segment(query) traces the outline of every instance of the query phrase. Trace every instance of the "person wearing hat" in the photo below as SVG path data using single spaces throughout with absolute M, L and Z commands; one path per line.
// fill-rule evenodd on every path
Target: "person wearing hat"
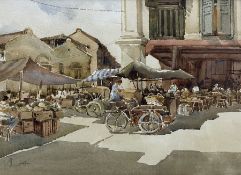
M 110 100 L 113 101 L 120 101 L 122 98 L 120 94 L 121 88 L 120 88 L 122 81 L 123 80 L 117 80 L 112 87 L 110 95 Z

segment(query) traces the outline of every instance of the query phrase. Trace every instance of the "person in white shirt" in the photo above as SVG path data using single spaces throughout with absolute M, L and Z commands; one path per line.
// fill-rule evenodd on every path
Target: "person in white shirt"
M 178 89 L 176 84 L 174 83 L 173 82 L 168 91 L 168 93 L 172 93 L 175 94 Z
M 217 84 L 215 84 L 213 90 L 214 91 L 219 91 L 220 89 L 219 85 Z
M 200 90 L 201 89 L 197 86 L 199 85 L 195 85 L 192 89 L 193 93 L 198 93 Z
M 123 88 L 121 86 L 122 80 L 117 80 L 113 86 L 112 85 L 112 89 L 110 95 L 110 100 L 113 101 L 120 101 L 122 98 L 120 94 L 120 90 Z

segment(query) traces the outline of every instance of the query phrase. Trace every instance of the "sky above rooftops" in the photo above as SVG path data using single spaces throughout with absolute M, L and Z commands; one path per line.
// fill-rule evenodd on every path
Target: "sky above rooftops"
M 115 56 L 119 61 L 120 57 L 120 48 L 114 43 L 121 36 L 121 4 L 120 0 L 49 0 L 0 0 L 0 34 L 8 33 L 23 30 L 27 27 L 32 28 L 35 35 L 42 37 L 62 34 L 68 35 L 75 32 L 76 28 L 80 28 L 90 34 L 99 39 L 102 43 L 106 45 L 113 56 Z

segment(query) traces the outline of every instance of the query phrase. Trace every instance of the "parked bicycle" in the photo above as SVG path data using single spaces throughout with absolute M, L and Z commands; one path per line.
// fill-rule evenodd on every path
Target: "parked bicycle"
M 129 104 L 125 104 L 124 106 L 116 106 L 116 109 L 108 110 L 105 112 L 108 114 L 106 118 L 106 126 L 110 132 L 116 133 L 119 132 L 124 132 L 129 122 L 130 127 L 137 126 L 138 126 L 142 133 L 147 134 L 153 134 L 167 127 L 174 120 L 170 115 L 170 114 L 164 106 L 147 105 L 135 106 L 137 107 L 125 106 Z

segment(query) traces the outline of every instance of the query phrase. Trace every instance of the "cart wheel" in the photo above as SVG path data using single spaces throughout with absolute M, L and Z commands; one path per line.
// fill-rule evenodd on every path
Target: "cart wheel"
M 155 113 L 149 112 L 147 112 L 143 114 L 140 118 L 138 122 L 139 127 L 142 132 L 142 133 L 147 134 L 152 134 L 158 131 L 159 129 L 160 131 L 161 122 L 160 124 L 160 119 Z
M 98 102 L 90 102 L 86 107 L 86 111 L 89 116 L 99 118 L 97 117 L 101 117 L 103 113 L 103 110 L 101 106 Z
M 128 121 L 127 119 L 128 117 L 126 113 L 122 111 L 121 111 L 117 113 L 109 113 L 106 118 L 106 126 L 109 131 L 114 133 L 121 132 L 126 128 Z

